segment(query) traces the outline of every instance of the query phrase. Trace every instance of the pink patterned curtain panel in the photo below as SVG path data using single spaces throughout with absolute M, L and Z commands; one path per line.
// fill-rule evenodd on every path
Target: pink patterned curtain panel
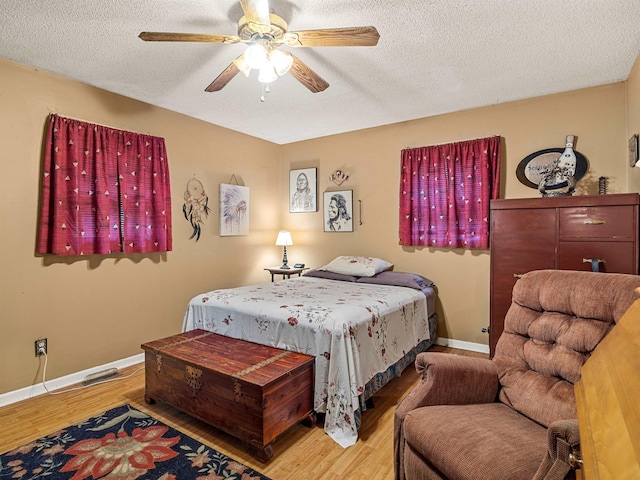
M 51 114 L 45 147 L 38 252 L 63 256 L 100 254 L 160 252 L 172 250 L 171 200 L 169 171 L 164 138 L 123 131 L 66 118 Z
M 495 137 L 403 150 L 401 156 L 399 235 L 401 245 L 473 249 L 487 249 L 489 244 L 489 214 L 490 200 L 499 197 L 499 188 L 501 153 L 501 137 Z

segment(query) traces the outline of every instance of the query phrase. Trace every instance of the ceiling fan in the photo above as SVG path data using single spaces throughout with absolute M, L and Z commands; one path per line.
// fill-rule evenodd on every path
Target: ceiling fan
M 324 91 L 329 85 L 326 81 L 291 53 L 278 48 L 282 46 L 292 47 L 341 46 L 375 46 L 379 38 L 379 33 L 374 26 L 337 28 L 297 31 L 289 31 L 286 22 L 280 17 L 269 11 L 268 0 L 240 0 L 241 6 L 244 14 L 238 22 L 237 35 L 196 34 L 163 32 L 142 32 L 138 37 L 145 41 L 205 42 L 231 44 L 240 43 L 248 44 L 247 49 L 230 64 L 204 91 L 211 92 L 219 91 L 241 71 L 247 76 L 253 68 L 259 70 L 258 80 L 264 85 L 289 72 L 308 89 L 314 93 Z

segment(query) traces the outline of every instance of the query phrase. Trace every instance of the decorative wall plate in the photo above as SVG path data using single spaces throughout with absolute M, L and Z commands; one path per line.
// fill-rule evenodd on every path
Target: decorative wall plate
M 516 176 L 521 183 L 529 187 L 537 189 L 541 180 L 540 171 L 551 164 L 564 152 L 565 148 L 548 148 L 533 153 L 524 158 L 519 164 L 516 170 Z M 577 160 L 575 173 L 574 177 L 576 181 L 580 180 L 586 173 L 588 169 L 588 162 L 585 156 L 574 150 Z M 567 186 L 567 182 L 563 182 L 547 188 L 554 189 L 563 188 Z

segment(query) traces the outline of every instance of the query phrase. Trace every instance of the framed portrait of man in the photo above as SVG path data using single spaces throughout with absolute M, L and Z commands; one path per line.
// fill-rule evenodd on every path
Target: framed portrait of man
M 300 169 L 290 170 L 290 197 L 289 201 L 290 213 L 312 212 L 316 212 L 318 207 L 317 194 L 317 168 Z
M 353 190 L 345 190 L 343 191 L 336 191 L 324 192 L 324 232 L 353 232 Z

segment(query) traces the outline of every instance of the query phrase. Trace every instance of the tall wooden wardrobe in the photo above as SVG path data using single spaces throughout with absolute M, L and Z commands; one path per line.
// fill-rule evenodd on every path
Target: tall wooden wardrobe
M 492 357 L 498 339 L 503 331 L 504 317 L 510 305 L 512 289 L 519 276 L 531 270 L 547 269 L 577 270 L 635 274 L 639 274 L 639 215 L 640 195 L 636 193 L 587 196 L 544 197 L 525 199 L 499 199 L 491 201 L 490 258 L 491 265 L 489 346 Z

